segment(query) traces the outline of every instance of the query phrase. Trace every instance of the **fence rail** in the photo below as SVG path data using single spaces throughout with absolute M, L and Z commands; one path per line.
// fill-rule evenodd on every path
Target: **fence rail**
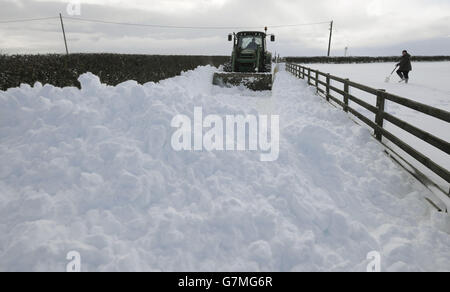
M 316 86 L 317 92 L 324 95 L 327 101 L 332 101 L 342 107 L 345 112 L 348 112 L 355 116 L 374 130 L 374 136 L 382 143 L 383 137 L 397 146 L 448 183 L 450 183 L 450 174 L 449 170 L 438 164 L 422 153 L 384 128 L 384 122 L 386 121 L 391 123 L 425 142 L 450 155 L 450 143 L 390 114 L 385 111 L 386 100 L 393 102 L 441 120 L 450 124 L 450 112 L 443 110 L 392 94 L 380 89 L 376 89 L 342 78 L 325 73 L 300 65 L 291 63 L 287 63 L 286 70 L 298 78 L 306 79 L 309 85 Z M 352 87 L 375 96 L 377 100 L 376 107 L 349 93 Z M 349 105 L 349 100 L 375 114 L 375 119 L 374 121 Z M 343 90 L 331 85 L 332 80 L 343 84 Z M 341 95 L 342 99 L 337 98 L 335 93 Z M 320 79 L 320 77 L 325 77 L 325 81 Z M 450 198 L 450 189 L 448 195 Z

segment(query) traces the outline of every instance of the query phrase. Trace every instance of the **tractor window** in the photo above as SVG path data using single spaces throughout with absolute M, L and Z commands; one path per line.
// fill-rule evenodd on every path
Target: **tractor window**
M 239 42 L 239 48 L 244 49 L 250 49 L 255 50 L 259 47 L 262 47 L 263 43 L 262 37 L 260 36 L 245 36 L 241 38 Z

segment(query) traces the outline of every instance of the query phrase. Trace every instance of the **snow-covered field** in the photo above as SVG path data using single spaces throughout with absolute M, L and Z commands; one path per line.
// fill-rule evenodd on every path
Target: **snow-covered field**
M 65 271 L 68 251 L 80 252 L 83 271 L 366 271 L 368 252 L 380 251 L 382 271 L 450 271 L 450 216 L 436 212 L 423 200 L 430 192 L 384 154 L 383 147 L 372 138 L 370 131 L 357 125 L 345 114 L 314 95 L 313 90 L 283 70 L 278 74 L 272 93 L 255 93 L 239 89 L 221 89 L 211 85 L 214 67 L 202 67 L 178 77 L 141 86 L 131 81 L 113 87 L 104 85 L 92 74 L 81 75 L 82 89 L 35 85 L 0 92 L 0 271 Z M 175 152 L 171 147 L 171 120 L 178 114 L 192 116 L 195 106 L 202 106 L 206 114 L 230 115 L 241 114 L 280 114 L 280 158 L 274 162 L 261 162 L 257 152 Z
M 413 70 L 410 74 L 410 84 L 398 84 L 399 78 L 395 72 L 388 84 L 384 81 L 394 68 L 395 64 L 387 63 L 359 64 L 306 64 L 305 66 L 344 78 L 378 89 L 385 89 L 391 93 L 450 112 L 450 62 L 413 62 Z M 430 117 L 392 102 L 387 102 L 387 111 L 392 114 L 408 122 L 441 138 L 446 141 L 450 142 L 450 127 L 449 123 Z M 386 128 L 421 151 L 443 167 L 450 169 L 450 156 L 391 124 L 386 122 Z M 409 158 L 409 161 L 437 183 L 444 189 L 448 191 L 450 188 L 449 184 L 418 163 Z M 352 94 L 376 106 L 376 97 L 353 88 Z M 371 113 L 353 103 L 354 107 L 366 113 L 370 117 L 374 117 Z

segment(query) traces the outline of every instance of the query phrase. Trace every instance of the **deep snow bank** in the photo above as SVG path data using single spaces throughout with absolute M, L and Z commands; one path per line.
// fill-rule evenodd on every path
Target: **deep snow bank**
M 142 86 L 130 81 L 114 87 L 102 85 L 97 77 L 87 74 L 81 76 L 82 90 L 36 85 L 32 88 L 26 85 L 0 94 L 0 270 L 11 271 L 46 270 L 65 271 L 67 252 L 74 250 L 81 254 L 83 271 L 188 271 L 243 271 L 366 270 L 366 255 L 373 250 L 381 252 L 383 270 L 450 270 L 450 222 L 448 216 L 431 213 L 423 198 L 429 192 L 387 158 L 367 130 L 356 125 L 340 111 L 322 103 L 303 83 L 283 72 L 278 74 L 272 95 L 237 89 L 222 89 L 211 86 L 213 67 L 202 67 L 175 78 Z M 280 159 L 273 163 L 260 162 L 258 152 L 174 152 L 170 144 L 172 118 L 178 114 L 192 115 L 195 106 L 201 106 L 207 114 L 229 115 L 255 113 L 279 114 L 281 121 Z

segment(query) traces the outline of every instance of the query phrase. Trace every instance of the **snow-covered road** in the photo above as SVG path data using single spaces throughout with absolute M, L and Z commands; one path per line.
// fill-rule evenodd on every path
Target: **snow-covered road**
M 114 87 L 102 85 L 94 75 L 81 75 L 82 90 L 39 85 L 0 92 L 0 271 L 65 271 L 68 251 L 78 251 L 82 257 L 82 271 L 366 271 L 368 252 L 380 251 L 383 271 L 450 271 L 450 217 L 433 211 L 423 198 L 430 192 L 386 156 L 381 145 L 374 140 L 368 130 L 355 124 L 347 115 L 318 98 L 306 84 L 283 71 L 278 74 L 272 94 L 252 92 L 236 88 L 222 89 L 211 85 L 214 67 L 201 67 L 175 78 L 142 86 L 132 81 Z M 195 107 L 202 107 L 206 114 L 226 115 L 247 114 L 278 114 L 280 118 L 280 156 L 276 162 L 261 162 L 257 152 L 175 152 L 171 146 L 171 120 L 178 114 L 192 116 Z

